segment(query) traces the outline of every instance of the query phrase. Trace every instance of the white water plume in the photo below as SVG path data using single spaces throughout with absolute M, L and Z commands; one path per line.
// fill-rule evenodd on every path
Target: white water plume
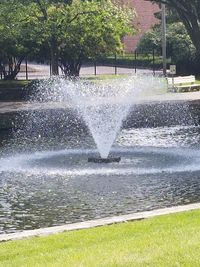
M 131 106 L 139 102 L 148 100 L 148 98 L 163 91 L 164 86 L 163 79 L 161 78 L 150 76 L 131 76 L 126 78 L 92 82 L 81 80 L 75 80 L 77 81 L 62 79 L 56 79 L 42 83 L 34 100 L 38 101 L 51 102 L 54 108 L 57 102 L 62 108 L 72 108 L 77 110 L 79 115 L 88 127 L 96 144 L 101 157 L 103 158 L 107 158 L 112 145 L 122 125 L 123 121 L 128 114 Z
M 72 93 L 73 97 L 72 98 L 85 122 L 89 128 L 102 158 L 107 158 L 112 145 L 119 131 L 124 120 L 128 114 L 130 108 L 135 102 L 140 101 L 148 95 L 152 94 L 153 91 L 161 90 L 161 86 L 160 79 L 152 77 L 148 78 L 148 80 L 143 77 L 138 77 L 137 76 L 124 79 L 114 80 L 100 84 L 91 84 L 77 83 Z

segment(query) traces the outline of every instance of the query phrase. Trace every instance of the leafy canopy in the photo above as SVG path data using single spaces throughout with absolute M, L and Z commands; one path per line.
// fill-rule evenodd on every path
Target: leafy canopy
M 69 62 L 75 62 L 80 65 L 82 60 L 87 57 L 94 57 L 106 53 L 113 53 L 123 49 L 122 38 L 125 35 L 134 33 L 132 22 L 135 14 L 133 10 L 126 6 L 116 4 L 109 0 L 92 1 L 70 0 L 61 1 L 45 0 L 13 0 L 9 1 L 1 1 L 0 6 L 0 34 L 2 31 L 2 46 L 0 42 L 0 49 L 6 47 L 8 53 L 17 57 L 32 53 L 37 53 L 45 48 L 46 52 L 50 54 L 52 59 L 59 61 L 60 65 L 65 69 Z M 9 42 L 9 46 L 4 45 Z
M 200 37 L 200 1 L 198 0 L 149 0 L 145 0 L 148 1 L 166 4 L 170 9 L 177 13 L 177 14 L 184 25 L 189 35 L 196 50 L 197 56 L 200 57 L 200 41 L 199 43 Z

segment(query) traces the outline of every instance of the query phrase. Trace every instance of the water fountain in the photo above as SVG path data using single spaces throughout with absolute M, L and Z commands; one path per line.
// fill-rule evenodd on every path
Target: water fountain
M 166 88 L 163 78 L 135 76 L 127 78 L 101 82 L 73 81 L 62 79 L 54 79 L 41 82 L 35 86 L 27 108 L 17 115 L 15 125 L 14 137 L 6 142 L 1 149 L 0 168 L 0 227 L 0 233 L 50 226 L 108 216 L 194 202 L 200 200 L 199 190 L 200 156 L 198 147 L 199 141 L 199 127 L 194 127 L 190 114 L 188 104 L 171 104 L 164 102 L 159 103 Z M 102 163 L 108 162 L 111 164 L 93 164 L 100 161 Z
M 122 88 L 119 83 L 117 86 L 104 85 L 98 86 L 93 84 L 84 86 L 79 83 L 74 92 L 73 90 L 73 97 L 74 103 L 77 108 L 79 113 L 82 117 L 89 129 L 93 137 L 101 157 L 89 157 L 88 162 L 101 163 L 119 162 L 121 157 L 108 157 L 111 147 L 121 126 L 123 120 L 127 115 L 130 108 L 131 102 L 129 99 L 132 97 L 132 91 L 130 87 Z
M 109 153 L 113 143 L 122 125 L 123 121 L 127 116 L 130 110 L 131 106 L 139 101 L 143 101 L 148 97 L 163 90 L 164 86 L 163 79 L 156 78 L 151 76 L 147 78 L 140 76 L 133 76 L 125 79 L 114 80 L 111 82 L 105 82 L 101 84 L 90 82 L 86 82 L 79 80 L 74 81 L 62 79 L 54 79 L 51 84 L 42 83 L 39 87 L 39 93 L 33 95 L 31 102 L 35 100 L 57 103 L 62 107 L 73 108 L 77 110 L 78 114 L 86 124 L 94 140 L 99 152 L 100 157 L 89 157 L 88 162 L 100 163 L 119 162 L 121 157 L 109 157 Z

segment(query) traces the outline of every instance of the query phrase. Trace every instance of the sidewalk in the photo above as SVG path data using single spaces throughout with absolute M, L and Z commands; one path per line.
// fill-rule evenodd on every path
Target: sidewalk
M 42 79 L 49 78 L 50 76 L 50 67 L 49 65 L 41 64 L 28 63 L 28 69 L 30 70 L 28 73 L 28 79 L 32 80 L 33 79 Z M 132 68 L 127 68 L 117 67 L 116 70 L 116 74 L 123 75 L 128 75 L 137 73 L 138 74 L 153 74 L 153 70 L 145 69 L 136 69 L 136 73 L 134 67 Z M 115 74 L 115 67 L 113 66 L 98 66 L 97 64 L 96 70 L 96 74 L 99 75 L 110 75 Z M 94 66 L 84 66 L 84 64 L 81 68 L 80 72 L 80 76 L 95 76 L 95 70 Z M 26 74 L 24 71 L 22 72 L 17 75 L 18 79 L 24 79 L 26 78 Z M 162 71 L 158 70 L 154 72 L 157 75 L 161 75 Z M 25 70 L 25 66 L 26 65 L 22 64 L 22 69 Z M 62 72 L 61 69 L 59 69 L 59 73 L 61 76 Z

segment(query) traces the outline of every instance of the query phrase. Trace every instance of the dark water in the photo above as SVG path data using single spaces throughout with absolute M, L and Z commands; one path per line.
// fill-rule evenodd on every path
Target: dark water
M 33 137 L 28 139 L 17 137 L 13 140 L 6 140 L 6 135 L 2 136 L 1 148 L 2 154 L 0 161 L 0 233 L 8 233 L 28 229 L 51 226 L 103 217 L 183 204 L 200 202 L 200 128 L 193 126 L 183 126 L 148 128 L 131 128 L 122 130 L 110 154 L 119 155 L 122 159 L 120 163 L 103 164 L 87 163 L 87 157 L 93 155 L 98 155 L 91 137 L 85 132 L 62 135 L 43 136 Z

